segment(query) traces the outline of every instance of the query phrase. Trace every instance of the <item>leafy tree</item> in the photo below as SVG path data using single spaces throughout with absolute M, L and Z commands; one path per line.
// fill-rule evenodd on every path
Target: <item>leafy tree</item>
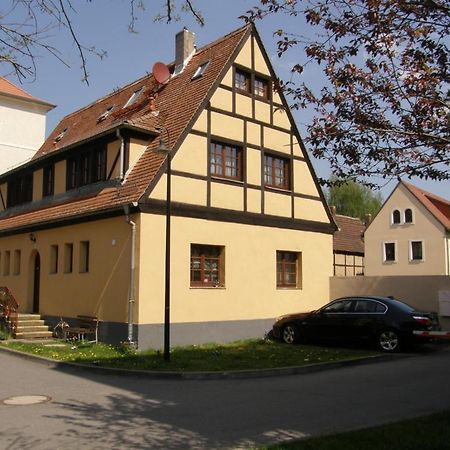
M 265 19 L 274 14 L 285 14 L 295 17 L 302 15 L 310 29 L 307 37 L 284 29 L 276 30 L 279 57 L 293 47 L 297 48 L 298 61 L 292 68 L 293 74 L 300 74 L 306 70 L 324 74 L 322 86 L 317 90 L 303 83 L 279 82 L 283 89 L 294 101 L 294 108 L 314 108 L 315 117 L 309 126 L 307 141 L 311 144 L 314 156 L 328 160 L 333 173 L 341 179 L 379 176 L 386 178 L 404 176 L 445 180 L 449 179 L 450 146 L 449 119 L 450 108 L 448 31 L 450 27 L 450 8 L 448 0 L 260 0 L 260 4 L 242 16 L 249 21 Z
M 382 198 L 379 192 L 375 193 L 367 186 L 358 183 L 352 180 L 340 182 L 334 176 L 330 181 L 330 188 L 325 192 L 328 205 L 336 207 L 336 213 L 352 217 L 358 217 L 363 220 L 366 214 L 370 214 L 373 216 L 378 213 L 382 205 Z

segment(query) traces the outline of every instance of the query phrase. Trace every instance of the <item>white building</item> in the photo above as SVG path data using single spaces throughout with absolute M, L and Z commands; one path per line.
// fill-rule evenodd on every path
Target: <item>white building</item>
M 16 86 L 4 78 L 0 76 L 0 173 L 4 173 L 13 167 L 30 159 L 45 140 L 46 113 L 56 106 L 36 98 L 32 96 L 22 89 Z

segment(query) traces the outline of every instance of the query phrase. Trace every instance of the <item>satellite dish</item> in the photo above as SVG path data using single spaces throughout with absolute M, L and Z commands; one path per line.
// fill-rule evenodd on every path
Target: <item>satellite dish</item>
M 165 64 L 160 62 L 156 62 L 153 66 L 152 71 L 152 73 L 156 81 L 161 84 L 165 83 L 170 77 L 170 73 L 169 70 Z

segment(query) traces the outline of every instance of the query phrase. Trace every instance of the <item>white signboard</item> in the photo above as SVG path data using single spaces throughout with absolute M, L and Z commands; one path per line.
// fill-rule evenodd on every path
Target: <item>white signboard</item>
M 440 296 L 438 298 L 439 302 L 439 315 L 442 316 L 450 316 L 450 291 L 439 291 L 438 295 Z

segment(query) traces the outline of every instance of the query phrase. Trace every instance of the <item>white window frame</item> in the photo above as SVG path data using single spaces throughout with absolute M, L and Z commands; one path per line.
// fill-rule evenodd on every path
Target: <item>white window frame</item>
M 398 246 L 397 241 L 383 241 L 382 245 L 382 249 L 383 263 L 386 264 L 392 264 L 397 263 L 398 259 Z M 394 244 L 395 257 L 394 260 L 387 260 L 386 257 L 386 244 Z
M 409 261 L 411 263 L 415 263 L 424 262 L 425 260 L 425 249 L 424 240 L 422 239 L 412 239 L 408 241 L 408 245 Z M 420 242 L 422 246 L 422 259 L 413 259 L 412 248 L 412 243 L 415 242 Z

